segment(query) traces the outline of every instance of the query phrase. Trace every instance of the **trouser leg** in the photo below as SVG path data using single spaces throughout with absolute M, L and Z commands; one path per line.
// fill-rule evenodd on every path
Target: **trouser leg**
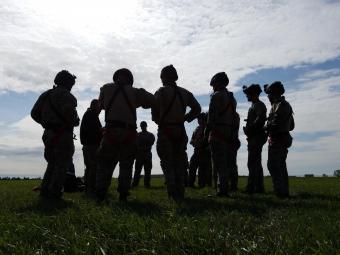
M 220 142 L 214 140 L 210 142 L 211 150 L 211 155 L 213 164 L 213 168 L 216 173 L 217 173 L 219 186 L 218 188 L 220 193 L 225 195 L 228 194 L 228 179 L 229 173 L 228 164 L 229 156 L 227 150 L 226 145 Z
M 194 152 L 191 158 L 190 157 L 189 170 L 189 175 L 188 186 L 193 187 L 195 182 L 196 177 L 196 173 L 199 166 L 199 154 L 195 149 Z
M 141 173 L 143 166 L 143 161 L 141 157 L 139 156 L 137 156 L 135 163 L 135 170 L 133 180 L 132 186 L 134 186 L 134 187 L 139 185 L 139 184 Z
M 151 176 L 152 164 L 152 156 L 148 156 L 145 160 L 144 167 L 144 186 L 146 187 L 150 187 Z

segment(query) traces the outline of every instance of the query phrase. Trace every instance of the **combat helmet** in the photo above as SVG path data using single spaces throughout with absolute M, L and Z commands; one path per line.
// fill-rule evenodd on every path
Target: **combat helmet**
M 261 86 L 258 84 L 252 84 L 249 86 L 245 86 L 245 85 L 242 87 L 244 94 L 249 95 L 260 95 L 262 91 Z
M 224 72 L 218 72 L 220 73 L 216 73 L 212 78 L 210 84 L 210 86 L 213 86 L 219 84 L 224 86 L 227 87 L 229 83 L 229 79 L 226 73 Z
M 276 81 L 274 82 L 270 85 L 266 84 L 265 86 L 264 84 L 264 90 L 266 94 L 275 94 L 280 96 L 284 94 L 285 92 L 285 90 L 283 85 L 280 81 Z
M 170 82 L 176 82 L 178 80 L 178 76 L 177 71 L 173 65 L 167 65 L 169 66 L 165 66 L 161 71 L 160 77 L 161 79 L 162 80 Z
M 134 79 L 132 73 L 129 69 L 125 68 L 121 68 L 116 71 L 115 72 L 113 75 L 113 79 L 114 83 L 118 84 L 119 85 L 133 85 L 134 81 Z M 121 78 L 124 77 L 123 79 Z

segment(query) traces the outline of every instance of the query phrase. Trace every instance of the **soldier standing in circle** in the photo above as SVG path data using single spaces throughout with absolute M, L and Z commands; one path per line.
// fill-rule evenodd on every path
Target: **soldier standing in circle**
M 292 138 L 289 132 L 294 129 L 295 125 L 293 115 L 293 111 L 291 106 L 285 99 L 283 95 L 285 91 L 283 84 L 279 81 L 276 81 L 269 86 L 265 84 L 264 90 L 268 95 L 269 100 L 271 104 L 271 108 L 266 125 L 266 129 L 268 133 L 269 137 L 268 141 L 269 145 L 268 150 L 268 160 L 267 165 L 273 181 L 274 191 L 278 197 L 283 198 L 289 197 L 289 191 L 288 174 L 286 162 L 288 153 L 288 149 L 292 144 Z
M 201 111 L 201 107 L 193 95 L 187 90 L 181 87 L 177 86 L 176 82 L 178 79 L 177 70 L 171 65 L 170 65 L 163 68 L 160 75 L 163 84 L 164 85 L 155 92 L 156 104 L 152 111 L 152 118 L 158 125 L 157 151 L 160 158 L 160 163 L 165 176 L 168 195 L 177 202 L 183 201 L 185 188 L 184 189 L 186 171 L 185 167 L 187 159 L 185 150 L 187 145 L 188 139 L 184 125 L 185 121 L 190 122 L 196 118 Z M 187 114 L 186 112 L 187 106 L 191 108 Z
M 135 171 L 133 180 L 132 185 L 134 187 L 138 186 L 141 174 L 142 169 L 144 166 L 144 187 L 148 188 L 150 187 L 150 183 L 152 166 L 152 154 L 151 150 L 153 145 L 155 141 L 155 136 L 151 133 L 147 131 L 147 124 L 144 120 L 140 124 L 140 126 L 142 131 L 137 134 L 137 152 L 135 164 Z
M 198 183 L 199 187 L 211 186 L 212 181 L 211 158 L 210 150 L 209 145 L 204 138 L 204 131 L 206 127 L 207 117 L 206 113 L 201 113 L 197 118 L 199 126 L 194 130 L 190 143 L 194 148 L 194 152 L 190 159 L 189 168 L 189 174 L 188 187 L 194 187 L 197 168 L 198 170 Z
M 97 151 L 102 138 L 102 126 L 99 119 L 100 108 L 99 107 L 99 100 L 95 99 L 91 101 L 90 107 L 85 113 L 82 119 L 80 129 L 80 140 L 83 147 L 83 153 L 85 168 L 85 172 L 84 176 L 85 186 L 86 193 L 90 194 L 94 194 L 95 190 L 96 179 L 97 165 Z
M 233 127 L 235 124 L 234 112 L 236 108 L 236 101 L 232 94 L 226 88 L 229 83 L 229 80 L 225 72 L 221 72 L 214 75 L 211 80 L 210 84 L 213 88 L 213 93 L 210 100 L 207 125 L 205 136 L 209 136 L 209 142 L 211 150 L 213 172 L 217 174 L 219 183 L 218 188 L 217 196 L 222 196 L 220 197 L 228 196 L 228 184 L 232 170 L 231 168 L 232 164 L 231 163 L 233 156 L 229 147 L 232 139 Z
M 119 201 L 127 201 L 132 177 L 132 170 L 136 152 L 136 127 L 136 108 L 141 107 L 146 108 L 151 108 L 154 104 L 154 96 L 142 88 L 133 88 L 133 76 L 130 70 L 124 68 L 116 71 L 113 76 L 114 83 L 110 83 L 103 86 L 100 91 L 99 102 L 101 109 L 105 110 L 105 129 L 101 143 L 98 152 L 98 165 L 96 185 L 96 192 L 97 200 L 101 201 L 105 199 L 107 195 L 108 189 L 111 183 L 113 172 L 119 161 L 119 173 L 117 190 L 119 193 Z
M 252 103 L 250 108 L 249 108 L 245 127 L 243 127 L 244 132 L 247 137 L 248 145 L 248 161 L 247 163 L 249 171 L 249 174 L 247 186 L 245 192 L 250 194 L 255 193 L 264 193 L 264 182 L 262 162 L 262 149 L 267 140 L 267 136 L 265 132 L 264 127 L 266 120 L 266 114 L 267 110 L 265 104 L 258 98 L 262 91 L 261 86 L 257 84 L 253 84 L 248 87 L 243 85 L 243 91 L 246 96 L 248 101 Z
M 67 70 L 63 70 L 56 75 L 54 80 L 55 86 L 51 89 L 43 93 L 38 99 L 31 111 L 31 117 L 45 129 L 42 139 L 45 147 L 44 156 L 47 162 L 47 167 L 42 182 L 40 195 L 44 198 L 59 199 L 62 195 L 64 182 L 66 177 L 66 173 L 72 163 L 72 159 L 74 152 L 73 131 L 74 127 L 79 125 L 79 118 L 76 110 L 77 104 L 77 100 L 70 92 L 75 82 L 76 76 L 70 74 Z

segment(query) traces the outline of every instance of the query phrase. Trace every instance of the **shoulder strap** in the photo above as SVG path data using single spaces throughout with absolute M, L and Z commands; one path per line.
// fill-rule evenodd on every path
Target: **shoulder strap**
M 50 90 L 49 94 L 48 95 L 48 101 L 50 105 L 52 110 L 58 118 L 62 120 L 65 124 L 66 123 L 68 122 L 65 117 L 61 114 L 52 102 L 51 98 L 51 94 L 53 90 Z
M 116 98 L 120 91 L 121 93 L 122 91 L 125 101 L 126 101 L 131 112 L 133 115 L 135 121 L 136 119 L 136 114 L 135 110 L 127 96 L 125 90 L 124 92 L 123 86 L 119 86 L 118 84 L 117 88 L 111 98 L 108 104 L 108 105 L 105 110 L 105 121 L 107 121 L 107 117 L 110 110 L 112 106 L 112 105 Z
M 113 103 L 118 94 L 121 90 L 122 89 L 121 86 L 118 86 L 117 88 L 110 99 L 110 100 L 105 110 L 105 121 L 107 121 L 107 117 Z
M 136 110 L 135 109 L 132 105 L 127 95 L 126 94 L 125 90 L 122 88 L 122 90 L 121 90 L 126 101 L 130 110 L 130 112 L 131 112 L 133 116 L 135 121 L 137 120 L 136 114 Z
M 184 108 L 184 101 L 181 95 L 178 90 L 178 88 L 176 85 L 174 88 L 174 93 L 170 103 L 169 104 L 167 108 L 161 117 L 161 119 L 160 123 L 163 123 L 165 118 L 169 113 L 174 104 L 175 100 L 177 95 L 179 95 L 180 103 L 181 101 L 182 108 Z

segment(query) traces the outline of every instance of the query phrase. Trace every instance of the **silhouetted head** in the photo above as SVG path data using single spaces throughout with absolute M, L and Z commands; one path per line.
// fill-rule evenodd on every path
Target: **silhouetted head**
M 215 90 L 219 88 L 227 87 L 229 83 L 229 79 L 226 73 L 224 72 L 220 72 L 216 74 L 212 77 L 210 84 L 214 89 Z
M 165 66 L 161 71 L 160 77 L 163 83 L 172 83 L 177 81 L 178 79 L 178 75 L 176 70 L 174 66 L 172 65 L 167 65 L 169 66 Z
M 265 86 L 264 84 L 264 90 L 266 94 L 267 94 L 270 101 L 271 102 L 273 102 L 281 97 L 285 92 L 285 90 L 283 85 L 280 81 L 276 81 L 270 85 L 266 84 Z
M 260 94 L 261 94 L 262 90 L 259 84 L 252 84 L 248 87 L 249 86 L 243 86 L 243 91 L 245 94 L 248 100 L 249 101 L 253 101 L 258 99 Z
M 141 121 L 140 126 L 142 130 L 142 131 L 146 131 L 147 129 L 147 122 L 145 121 Z
M 56 76 L 54 80 L 55 85 L 64 87 L 68 89 L 69 90 L 71 90 L 72 87 L 75 83 L 76 76 L 70 73 L 66 70 L 61 70 Z
M 116 71 L 113 76 L 113 80 L 115 84 L 122 85 L 130 85 L 132 86 L 134 82 L 134 79 L 132 74 L 130 70 L 126 68 L 123 68 Z
M 207 121 L 207 114 L 203 112 L 199 114 L 197 118 L 197 120 L 199 125 L 204 125 Z
M 99 116 L 100 110 L 99 100 L 98 99 L 94 99 L 91 101 L 90 108 L 90 109 L 97 113 Z

